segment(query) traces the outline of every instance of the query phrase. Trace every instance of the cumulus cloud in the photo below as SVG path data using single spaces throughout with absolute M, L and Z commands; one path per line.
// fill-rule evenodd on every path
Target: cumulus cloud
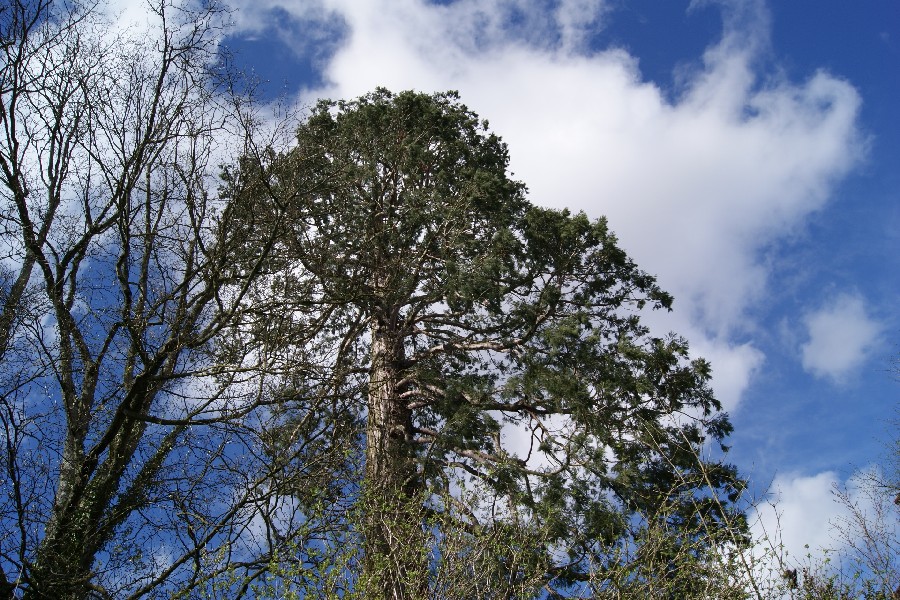
M 834 471 L 827 471 L 811 475 L 792 474 L 780 475 L 773 481 L 768 502 L 760 504 L 748 516 L 754 538 L 763 542 L 757 553 L 763 568 L 775 557 L 769 555 L 764 558 L 765 550 L 773 550 L 785 559 L 785 564 L 799 567 L 809 564 L 808 557 L 822 562 L 828 555 L 839 561 L 829 566 L 840 568 L 842 560 L 865 561 L 872 558 L 859 553 L 862 548 L 872 552 L 877 547 L 886 559 L 893 560 L 892 542 L 900 531 L 900 525 L 894 517 L 893 494 L 883 486 L 883 473 L 875 466 L 857 471 L 846 480 L 842 480 Z
M 712 339 L 698 332 L 693 334 L 685 329 L 684 334 L 694 341 L 691 349 L 696 355 L 704 357 L 712 365 L 713 371 L 712 387 L 716 397 L 727 411 L 735 409 L 739 403 L 743 392 L 749 385 L 753 375 L 764 365 L 765 355 L 750 343 L 735 344 L 721 339 Z
M 768 503 L 762 504 L 749 515 L 755 539 L 764 540 L 772 546 L 783 549 L 790 561 L 801 561 L 808 554 L 820 555 L 822 550 L 833 549 L 837 544 L 832 525 L 836 520 L 847 516 L 846 507 L 836 502 L 833 493 L 840 480 L 834 472 L 829 471 L 810 476 L 796 475 L 779 475 L 772 483 L 772 493 Z
M 429 2 L 422 0 L 266 0 L 259 9 L 242 6 L 243 18 L 258 32 L 258 15 L 277 9 L 307 22 L 318 17 L 325 28 L 343 22 L 341 43 L 321 65 L 325 87 L 303 91 L 297 101 L 308 104 L 318 97 L 355 97 L 380 86 L 427 91 L 457 89 L 471 109 L 490 119 L 492 128 L 510 144 L 513 172 L 528 184 L 534 203 L 583 211 L 594 217 L 606 215 L 626 250 L 676 296 L 676 317 L 664 323 L 687 334 L 694 346 L 714 350 L 715 387 L 726 391 L 732 409 L 764 357 L 749 341 L 734 342 L 736 334 L 753 329 L 746 315 L 764 297 L 770 270 L 760 255 L 772 243 L 795 230 L 805 217 L 824 206 L 833 184 L 857 164 L 865 150 L 856 125 L 860 99 L 852 85 L 826 72 L 811 73 L 803 82 L 759 73 L 760 57 L 768 51 L 769 21 L 762 2 L 755 0 L 694 1 L 691 10 L 722 10 L 724 30 L 692 68 L 682 71 L 677 98 L 641 76 L 638 58 L 619 48 L 593 49 L 585 42 L 616 15 L 603 0 L 566 0 L 549 14 L 545 3 L 528 0 Z M 298 53 L 307 42 L 296 40 Z
M 819 309 L 807 314 L 804 318 L 808 339 L 800 348 L 803 368 L 813 375 L 839 382 L 858 369 L 877 344 L 882 326 L 867 313 L 863 298 L 856 294 L 841 294 Z

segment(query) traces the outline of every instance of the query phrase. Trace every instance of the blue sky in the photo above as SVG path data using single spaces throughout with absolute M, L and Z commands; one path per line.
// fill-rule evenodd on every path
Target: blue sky
M 900 383 L 888 373 L 891 358 L 900 355 L 900 237 L 900 5 L 894 0 L 785 0 L 767 3 L 754 0 L 455 0 L 257 0 L 252 6 L 236 5 L 234 33 L 223 44 L 236 54 L 237 64 L 261 77 L 266 97 L 303 107 L 320 97 L 355 97 L 380 86 L 428 91 L 453 89 L 509 143 L 514 173 L 529 185 L 532 202 L 608 216 L 625 249 L 677 297 L 673 315 L 653 315 L 653 327 L 674 330 L 690 338 L 695 353 L 712 360 L 715 388 L 735 422 L 731 459 L 762 489 L 780 492 L 785 542 L 799 552 L 804 543 L 828 545 L 827 522 L 839 514 L 828 490 L 884 455 L 886 443 L 897 431 Z

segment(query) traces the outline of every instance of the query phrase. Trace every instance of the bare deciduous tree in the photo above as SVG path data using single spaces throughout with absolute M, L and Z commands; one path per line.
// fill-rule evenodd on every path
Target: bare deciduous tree
M 117 30 L 96 7 L 43 0 L 17 0 L 0 11 L 0 211 L 3 259 L 0 323 L 0 597 L 48 598 L 137 597 L 202 589 L 227 574 L 228 597 L 239 597 L 270 567 L 279 549 L 303 547 L 340 507 L 341 474 L 352 467 L 353 453 L 331 451 L 339 431 L 340 407 L 312 389 L 294 395 L 289 415 L 276 404 L 298 374 L 303 356 L 276 357 L 270 339 L 256 334 L 267 322 L 247 299 L 270 245 L 264 237 L 248 252 L 252 207 L 236 207 L 218 195 L 219 149 L 232 142 L 244 157 L 255 153 L 252 116 L 215 65 L 220 12 L 213 6 L 192 10 L 161 0 L 150 6 L 148 31 Z

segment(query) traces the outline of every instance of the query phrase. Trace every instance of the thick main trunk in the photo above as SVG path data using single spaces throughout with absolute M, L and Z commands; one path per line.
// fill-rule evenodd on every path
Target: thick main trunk
M 48 599 L 73 600 L 86 598 L 95 586 L 93 582 L 95 557 L 113 534 L 116 525 L 125 514 L 120 512 L 125 503 L 120 496 L 116 509 L 112 508 L 126 467 L 131 461 L 144 432 L 144 424 L 127 421 L 111 444 L 107 458 L 97 467 L 92 470 L 84 453 L 70 447 L 79 445 L 72 442 L 62 461 L 56 501 L 45 532 L 29 570 L 24 599 Z M 137 505 L 125 507 L 130 511 Z M 167 447 L 159 452 L 168 452 Z M 90 480 L 86 474 L 91 471 Z
M 37 559 L 30 571 L 23 598 L 27 600 L 35 599 L 48 600 L 80 600 L 89 596 L 91 585 L 93 556 L 86 557 L 80 539 L 90 534 L 82 530 L 74 529 L 51 539 L 46 539 L 42 542 Z
M 421 521 L 421 487 L 411 446 L 412 426 L 411 414 L 400 397 L 404 358 L 403 341 L 394 320 L 379 320 L 372 327 L 371 373 L 368 406 L 367 439 L 364 496 L 365 500 L 365 556 L 362 583 L 367 597 L 397 600 L 423 597 L 427 584 L 427 558 Z
M 56 504 L 44 538 L 40 544 L 28 574 L 28 585 L 23 596 L 26 600 L 35 599 L 47 599 L 74 600 L 88 597 L 91 586 L 94 558 L 102 543 L 98 524 L 110 497 L 109 485 L 97 485 L 96 481 L 85 484 L 71 481 L 62 486 L 71 491 L 66 504 Z M 78 499 L 73 498 L 77 489 Z

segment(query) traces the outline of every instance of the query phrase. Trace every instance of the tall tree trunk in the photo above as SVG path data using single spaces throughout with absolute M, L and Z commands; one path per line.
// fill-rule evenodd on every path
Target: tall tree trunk
M 373 318 L 364 497 L 365 552 L 362 581 L 366 597 L 399 600 L 425 597 L 427 586 L 427 557 L 422 526 L 421 487 L 411 446 L 412 430 L 411 413 L 400 396 L 405 358 L 402 335 L 397 326 L 397 313 L 384 318 Z

